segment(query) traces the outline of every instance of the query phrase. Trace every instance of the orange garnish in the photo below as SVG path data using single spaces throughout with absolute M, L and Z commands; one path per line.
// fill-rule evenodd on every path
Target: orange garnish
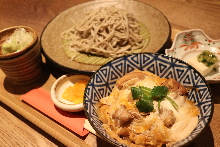
M 64 93 L 62 94 L 62 98 L 72 102 L 75 104 L 78 104 L 83 102 L 83 97 L 85 88 L 88 82 L 87 80 L 80 80 L 73 85 L 74 86 L 69 86 L 69 87 L 65 89 Z

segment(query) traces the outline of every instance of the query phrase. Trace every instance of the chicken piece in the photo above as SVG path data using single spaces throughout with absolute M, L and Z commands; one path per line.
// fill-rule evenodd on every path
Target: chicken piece
M 164 125 L 168 127 L 171 126 L 175 123 L 176 119 L 176 117 L 174 115 L 172 110 L 168 110 L 168 109 L 162 107 L 160 110 L 160 116 L 162 120 L 164 123 Z
M 117 134 L 117 135 L 125 137 L 125 136 L 129 136 L 129 131 L 131 131 L 127 128 L 125 127 L 121 129 L 120 129 Z
M 129 111 L 133 118 L 140 119 L 142 118 L 141 113 L 137 110 L 131 110 Z
M 115 125 L 118 127 L 122 126 L 123 124 L 127 122 L 131 119 L 132 119 L 132 116 L 130 112 L 126 110 L 124 105 L 123 104 L 120 108 L 116 109 L 114 113 L 113 112 L 112 117 L 115 121 Z
M 179 93 L 173 92 L 172 92 L 167 95 L 171 98 L 172 98 L 179 107 L 185 103 L 187 97 L 185 96 L 181 96 L 177 94 Z
M 136 79 L 132 81 L 134 82 L 132 82 L 128 85 L 133 85 L 136 83 L 132 83 L 140 80 L 143 80 L 147 74 L 146 74 L 142 72 L 130 72 L 132 73 L 128 73 L 122 77 L 116 82 L 116 87 L 117 85 L 118 89 L 122 89 L 126 82 L 127 82 L 132 79 Z
M 130 79 L 129 80 L 124 82 L 120 90 L 129 89 L 131 88 L 129 87 L 134 85 L 139 81 L 141 80 L 137 77 L 136 78 Z
M 175 99 L 174 100 L 178 106 L 180 106 L 184 104 L 186 100 L 186 96 L 179 96 Z
M 187 93 L 187 88 L 182 85 L 174 79 L 173 78 L 169 78 L 171 79 L 167 79 L 163 84 L 162 82 L 162 86 L 164 86 L 168 87 L 171 92 L 175 92 L 179 94 L 180 95 L 186 95 Z

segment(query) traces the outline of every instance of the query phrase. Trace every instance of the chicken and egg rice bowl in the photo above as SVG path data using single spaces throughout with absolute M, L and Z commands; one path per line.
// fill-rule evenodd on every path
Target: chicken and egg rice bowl
M 103 122 L 103 126 L 107 133 L 121 143 L 130 146 L 138 147 L 151 146 L 161 146 L 165 144 L 169 146 L 186 138 L 194 129 L 198 123 L 198 119 L 199 111 L 198 107 L 194 106 L 194 103 L 187 98 L 187 89 L 175 80 L 171 79 L 161 78 L 147 71 L 142 71 L 136 70 L 130 73 L 128 73 L 119 79 L 118 79 L 114 88 L 109 96 L 103 98 L 96 104 L 98 117 Z

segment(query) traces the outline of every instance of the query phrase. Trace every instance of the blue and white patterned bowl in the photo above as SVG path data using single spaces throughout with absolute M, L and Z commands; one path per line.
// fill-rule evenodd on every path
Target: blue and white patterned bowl
M 189 99 L 194 101 L 199 108 L 200 112 L 199 118 L 199 122 L 197 126 L 190 136 L 183 140 L 175 144 L 174 146 L 181 146 L 191 141 L 200 134 L 205 127 L 210 122 L 213 111 L 213 105 L 211 91 L 209 86 L 206 81 L 204 77 L 191 66 L 185 62 L 176 58 L 169 56 L 160 54 L 148 53 L 140 53 L 121 57 L 114 60 L 102 66 L 97 72 L 93 74 L 86 88 L 84 98 L 84 105 L 86 114 L 90 123 L 94 129 L 103 139 L 116 146 L 125 147 L 125 145 L 121 144 L 107 134 L 102 126 L 102 123 L 97 116 L 95 108 L 95 104 L 102 98 L 110 94 L 117 80 L 124 75 L 136 69 L 147 71 L 151 72 L 161 77 L 166 78 L 174 78 L 183 85 L 187 87 L 194 87 L 189 92 Z

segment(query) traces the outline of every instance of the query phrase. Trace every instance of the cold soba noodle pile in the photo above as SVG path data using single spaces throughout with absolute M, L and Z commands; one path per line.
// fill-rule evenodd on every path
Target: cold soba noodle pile
M 110 95 L 101 99 L 97 105 L 97 112 L 98 116 L 103 123 L 103 126 L 109 135 L 117 140 L 121 143 L 133 147 L 156 146 L 162 146 L 163 143 L 169 146 L 186 138 L 194 130 L 198 123 L 198 119 L 199 111 L 198 107 L 194 106 L 194 103 L 187 98 L 187 89 L 175 80 L 171 79 L 161 78 L 147 71 L 142 71 L 136 70 L 125 75 L 118 80 Z
M 69 30 L 65 31 L 61 34 L 62 39 L 65 40 L 63 47 L 66 48 L 72 52 L 88 53 L 90 54 L 99 55 L 108 58 L 113 58 L 121 56 L 127 54 L 133 53 L 135 50 L 143 48 L 146 44 L 143 38 L 140 34 L 140 26 L 138 21 L 130 14 L 128 14 L 126 10 L 122 9 L 112 6 L 108 7 L 103 7 L 90 11 L 85 14 L 85 17 L 82 22 L 76 24 L 71 28 Z M 71 57 L 73 61 L 77 54 Z

